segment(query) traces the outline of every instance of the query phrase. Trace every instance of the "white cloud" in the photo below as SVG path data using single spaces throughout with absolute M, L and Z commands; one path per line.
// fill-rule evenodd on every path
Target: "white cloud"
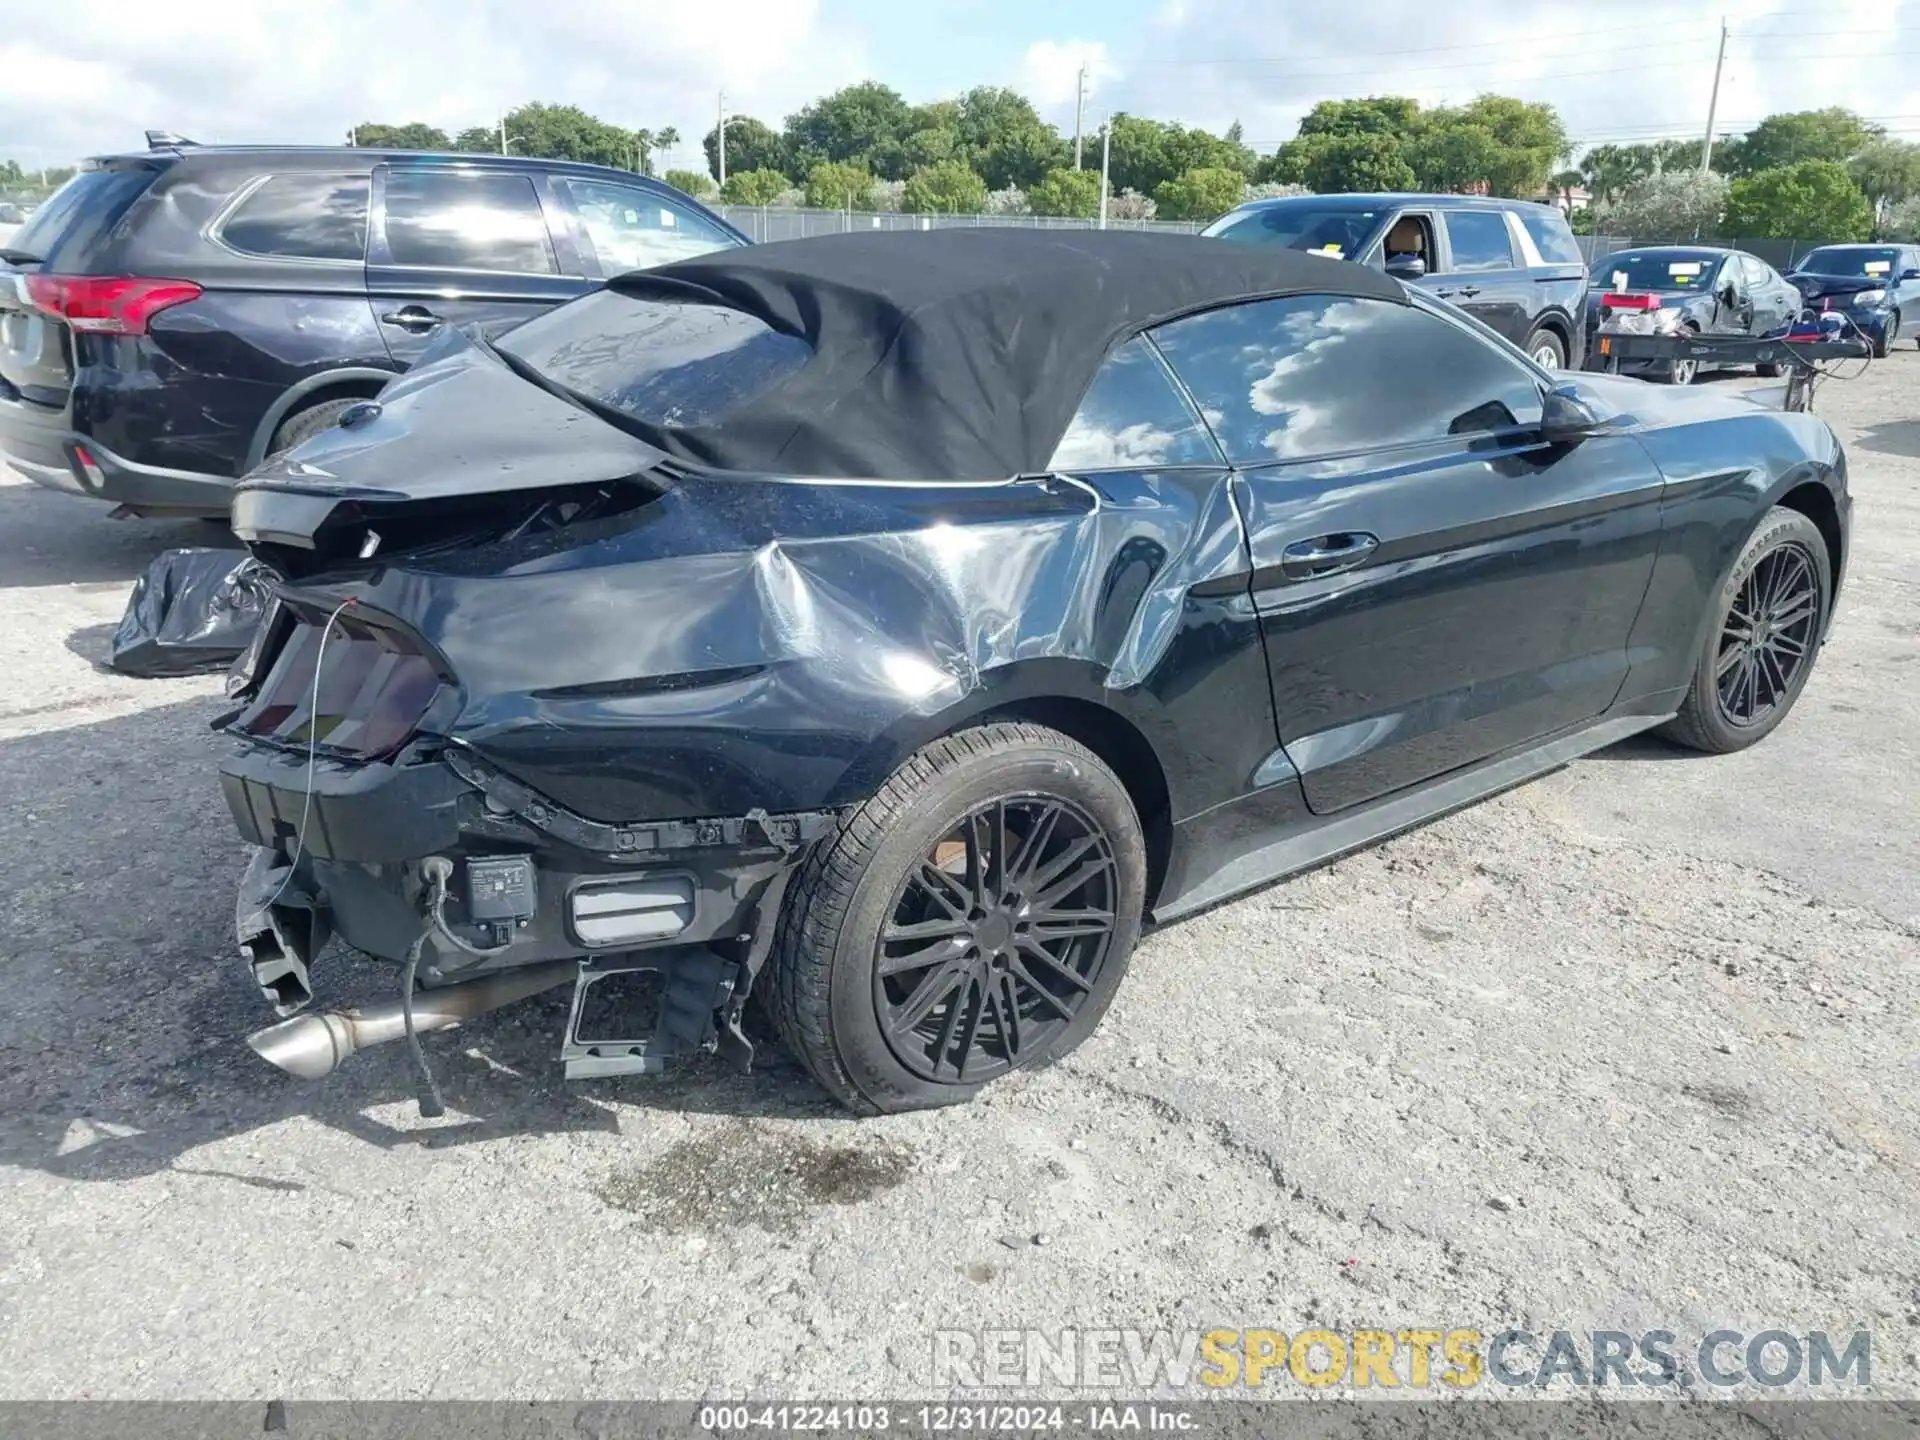
M 429 0 L 390 5 L 374 0 L 180 0 L 165 6 L 129 5 L 123 0 L 69 0 L 0 38 L 0 151 L 33 163 L 58 164 L 88 153 L 138 147 L 145 128 L 165 128 L 205 142 L 341 143 L 352 123 L 423 120 L 454 133 L 529 99 L 576 104 L 614 124 L 681 130 L 681 159 L 692 160 L 724 86 L 731 106 L 774 122 L 821 93 L 863 76 L 867 64 L 859 38 L 835 32 L 822 18 L 820 0 L 711 0 L 695 7 L 661 0 L 545 0 L 538 6 Z
M 1101 84 L 1120 74 L 1111 59 L 1106 43 L 1075 40 L 1061 41 L 1048 39 L 1031 43 L 1023 53 L 1017 86 L 1041 109 L 1072 108 L 1080 67 L 1086 66 L 1089 100 L 1100 91 Z

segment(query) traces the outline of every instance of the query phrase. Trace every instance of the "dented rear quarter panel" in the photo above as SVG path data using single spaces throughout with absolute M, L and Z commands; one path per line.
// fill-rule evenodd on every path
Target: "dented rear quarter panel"
M 918 745 L 968 720 L 1043 700 L 1096 707 L 1137 733 L 1158 759 L 1172 820 L 1241 794 L 1276 743 L 1264 661 L 1246 588 L 1247 560 L 1224 469 L 955 485 L 692 475 L 591 538 L 547 537 L 470 547 L 436 559 L 401 559 L 349 583 L 308 588 L 395 616 L 443 654 L 464 695 L 448 737 L 559 802 L 595 819 L 623 821 L 830 808 L 863 798 Z

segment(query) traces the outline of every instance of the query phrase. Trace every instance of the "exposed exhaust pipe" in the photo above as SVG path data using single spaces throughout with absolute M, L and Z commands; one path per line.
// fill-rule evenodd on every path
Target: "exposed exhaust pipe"
M 405 1038 L 405 1023 L 401 1003 L 395 1001 L 362 1009 L 302 1014 L 249 1035 L 247 1044 L 265 1060 L 288 1073 L 307 1080 L 325 1077 L 356 1052 Z M 578 962 L 570 959 L 515 970 L 438 989 L 420 991 L 414 998 L 413 1013 L 416 1034 L 453 1028 L 467 1020 L 570 981 L 578 973 Z

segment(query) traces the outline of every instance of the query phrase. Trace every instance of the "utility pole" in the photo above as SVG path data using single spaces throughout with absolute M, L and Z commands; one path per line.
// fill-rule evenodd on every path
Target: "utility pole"
M 718 96 L 716 136 L 718 181 L 723 191 L 727 179 L 725 130 L 726 120 L 725 96 L 723 90 Z
M 1082 167 L 1082 123 L 1086 93 L 1087 67 L 1083 62 L 1077 71 L 1075 125 L 1074 168 L 1078 172 Z
M 1728 33 L 1724 15 L 1721 21 L 1720 36 L 1700 165 L 1700 174 L 1705 175 L 1709 170 L 1714 138 L 1714 130 L 1717 111 L 1717 103 Z
M 1111 114 L 1102 130 L 1102 158 L 1100 178 L 1100 191 L 1098 229 L 1104 230 L 1107 226 L 1108 198 L 1110 161 Z

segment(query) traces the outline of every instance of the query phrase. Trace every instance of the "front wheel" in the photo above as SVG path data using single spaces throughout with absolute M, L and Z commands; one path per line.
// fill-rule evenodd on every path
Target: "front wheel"
M 913 755 L 807 859 L 784 908 L 771 967 L 772 1010 L 784 1038 L 815 1077 L 840 1103 L 862 1114 L 893 1112 L 964 1102 L 998 1076 L 1047 1063 L 1077 1047 L 1096 1027 L 1120 983 L 1138 933 L 1145 888 L 1145 848 L 1140 822 L 1124 785 L 1096 755 L 1067 736 L 1032 723 L 987 724 L 936 740 Z
M 1871 351 L 1873 358 L 1882 359 L 1887 357 L 1898 335 L 1901 325 L 1901 319 L 1898 311 L 1894 311 L 1889 316 L 1878 338 L 1871 343 Z
M 1660 732 L 1682 746 L 1711 753 L 1731 753 L 1758 742 L 1780 724 L 1799 697 L 1811 673 L 1832 594 L 1830 562 L 1823 537 L 1807 516 L 1781 506 L 1770 509 L 1717 592 L 1711 628 L 1697 660 L 1695 675 L 1679 713 Z

